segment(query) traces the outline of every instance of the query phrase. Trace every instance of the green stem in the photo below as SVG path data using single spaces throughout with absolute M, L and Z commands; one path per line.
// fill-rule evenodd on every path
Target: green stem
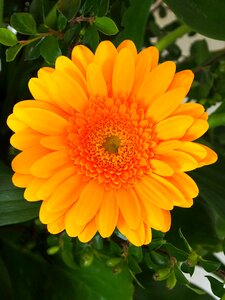
M 177 38 L 181 37 L 187 33 L 193 31 L 191 28 L 186 25 L 182 25 L 173 31 L 169 33 L 160 40 L 157 42 L 155 46 L 157 47 L 159 51 L 161 51 L 168 47 L 171 44 L 177 40 Z
M 0 26 L 4 25 L 3 24 L 3 16 L 4 4 L 4 0 L 0 0 Z

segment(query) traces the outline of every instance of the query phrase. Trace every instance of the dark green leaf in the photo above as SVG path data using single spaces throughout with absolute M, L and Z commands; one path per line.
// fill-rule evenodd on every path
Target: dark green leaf
M 0 283 L 1 281 L 0 287 L 0 291 L 1 297 L 2 299 L 13 300 L 13 291 L 11 282 L 9 274 L 4 262 L 2 258 L 0 256 Z
M 206 276 L 210 282 L 211 288 L 213 293 L 218 297 L 222 297 L 224 295 L 225 291 L 224 286 L 223 288 L 224 283 L 215 278 L 211 276 Z
M 109 7 L 109 0 L 86 0 L 82 8 L 82 14 L 84 14 L 84 15 L 89 13 L 90 15 L 97 16 L 101 17 L 107 14 Z
M 203 290 L 199 288 L 194 285 L 190 284 L 186 284 L 186 287 L 193 291 L 197 294 L 201 296 L 206 294 L 207 293 Z M 202 299 L 201 297 L 200 299 Z
M 98 30 L 103 33 L 110 36 L 110 35 L 114 35 L 118 33 L 118 29 L 115 23 L 112 19 L 102 16 L 104 17 L 96 17 L 94 21 L 94 23 L 97 29 Z
M 13 186 L 11 182 L 11 174 L 10 170 L 1 163 L 0 164 L 0 204 L 0 226 L 14 224 L 24 222 L 36 218 L 38 215 L 40 204 L 39 202 L 31 203 L 24 200 L 23 195 L 23 191 Z
M 130 39 L 135 43 L 137 48 L 140 49 L 143 45 L 144 35 L 146 28 L 146 23 L 149 15 L 149 11 L 152 1 L 153 0 L 142 0 L 140 6 L 140 0 L 131 0 L 130 3 L 131 3 L 129 7 L 125 13 L 122 20 L 122 25 L 125 29 L 119 33 L 115 40 L 115 43 L 118 44 L 124 40 L 126 39 Z
M 6 46 L 13 46 L 17 44 L 17 38 L 15 34 L 11 31 L 8 29 L 4 28 L 0 28 L 0 44 L 2 44 Z
M 42 43 L 44 39 L 45 38 L 43 38 L 39 40 L 29 44 L 26 48 L 25 60 L 33 60 L 37 59 L 40 55 L 40 48 Z
M 74 39 L 76 39 L 77 38 L 79 34 L 81 29 L 81 25 L 79 24 L 77 24 L 67 30 L 64 35 L 64 41 L 67 43 L 72 44 Z
M 67 19 L 66 18 L 63 14 L 59 12 L 59 14 L 57 20 L 57 27 L 59 31 L 63 31 L 66 27 L 67 23 Z
M 49 65 L 53 65 L 57 57 L 61 55 L 61 50 L 60 50 L 57 38 L 53 36 L 47 36 L 43 41 L 40 48 L 40 52 L 42 56 Z
M 29 35 L 32 34 L 36 34 L 37 32 L 36 27 L 36 23 L 32 15 L 28 13 L 14 13 L 11 17 L 10 22 L 11 26 L 20 33 Z
M 182 272 L 178 267 L 179 266 L 175 266 L 174 269 L 174 273 L 177 280 L 179 282 L 182 284 L 187 284 L 189 283 L 187 279 Z
M 188 258 L 188 254 L 184 251 L 176 247 L 170 243 L 167 243 L 165 246 L 166 249 L 171 256 L 173 256 L 180 261 L 183 261 L 187 259 Z
M 81 0 L 59 0 L 57 4 L 57 8 L 65 17 L 68 21 L 69 21 L 74 18 L 79 10 L 81 4 Z
M 210 54 L 208 47 L 208 45 L 205 39 L 204 40 L 200 40 L 196 41 L 191 45 L 191 50 L 190 48 L 191 53 L 191 57 L 194 58 L 195 61 L 197 65 L 201 65 L 209 58 Z
M 158 251 L 151 251 L 150 254 L 152 261 L 158 265 L 163 266 L 164 266 L 168 265 L 170 260 L 169 261 L 169 256 L 165 254 L 157 252 Z
M 193 0 L 164 0 L 177 16 L 179 18 L 188 25 L 196 31 L 200 33 L 209 37 L 221 40 L 225 40 L 225 20 L 224 16 L 225 6 L 225 2 L 220 0 L 197 0 L 199 1 Z
M 97 30 L 95 26 L 96 25 L 90 25 L 85 31 L 83 38 L 83 43 L 88 46 L 89 46 L 92 51 L 95 51 L 98 45 L 99 41 L 99 35 Z
M 24 45 L 22 44 L 19 44 L 15 45 L 11 47 L 6 50 L 6 61 L 9 62 L 13 61 L 16 57 L 20 50 L 22 49 Z
M 136 259 L 137 258 L 135 258 L 132 256 L 128 256 L 128 265 L 131 271 L 135 274 L 141 273 L 142 271 Z
M 138 262 L 141 262 L 143 258 L 143 252 L 141 247 L 137 247 L 133 245 L 130 245 L 128 251 L 129 255 L 131 255 L 135 257 Z
M 213 272 L 217 270 L 221 265 L 221 263 L 219 262 L 214 261 L 206 260 L 202 258 L 199 261 L 200 265 L 205 269 L 205 271 L 209 272 Z
M 181 270 L 185 273 L 187 273 L 191 275 L 192 276 L 195 270 L 195 267 L 194 266 L 190 266 L 188 263 L 184 262 L 181 266 Z

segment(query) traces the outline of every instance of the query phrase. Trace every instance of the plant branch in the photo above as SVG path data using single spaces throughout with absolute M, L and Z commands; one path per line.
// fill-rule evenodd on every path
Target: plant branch
M 155 45 L 158 49 L 160 51 L 164 50 L 166 48 L 173 43 L 180 37 L 181 37 L 187 33 L 193 31 L 191 28 L 186 25 L 182 25 L 173 31 L 169 33 L 156 43 L 156 45 Z

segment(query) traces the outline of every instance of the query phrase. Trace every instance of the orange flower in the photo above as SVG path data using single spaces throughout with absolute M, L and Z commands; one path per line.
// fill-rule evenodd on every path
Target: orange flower
M 98 231 L 102 237 L 109 237 L 116 227 L 133 244 L 139 246 L 151 242 L 151 228 L 165 232 L 170 228 L 170 211 L 175 206 L 190 207 L 198 193 L 198 189 L 195 183 L 185 172 L 215 162 L 218 156 L 209 148 L 193 141 L 203 135 L 208 128 L 207 116 L 202 105 L 195 103 L 181 103 L 189 89 L 193 79 L 193 74 L 189 69 L 175 74 L 175 64 L 170 61 L 158 65 L 158 50 L 154 47 L 145 48 L 138 54 L 132 41 L 125 41 L 116 49 L 110 41 L 102 41 L 94 54 L 86 47 L 82 45 L 74 47 L 71 60 L 64 56 L 57 57 L 55 68 L 41 68 L 38 72 L 38 78 L 32 78 L 29 83 L 29 88 L 35 100 L 28 100 L 17 103 L 8 119 L 8 125 L 15 133 L 11 139 L 11 144 L 22 152 L 13 159 L 12 166 L 14 171 L 13 182 L 16 186 L 25 188 L 24 197 L 29 201 L 43 200 L 40 211 L 40 221 L 47 225 L 49 232 L 58 233 L 64 230 L 72 237 L 78 237 L 83 242 L 88 242 Z

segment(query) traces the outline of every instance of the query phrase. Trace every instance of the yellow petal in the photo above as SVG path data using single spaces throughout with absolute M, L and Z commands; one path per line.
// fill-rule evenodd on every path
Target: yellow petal
M 177 147 L 178 149 L 181 144 L 181 142 L 177 140 L 170 140 L 166 141 L 162 141 L 158 144 L 156 146 L 154 149 L 154 153 L 158 154 L 162 154 L 170 152 L 175 149 L 176 149 Z
M 149 106 L 149 105 L 155 98 L 160 96 L 165 93 L 171 82 L 175 73 L 175 71 L 176 67 L 174 63 L 170 61 L 161 64 L 152 70 L 146 78 L 142 85 L 138 91 L 136 97 L 137 100 L 147 107 Z
M 218 158 L 217 154 L 211 149 L 208 147 L 204 145 L 201 145 L 201 147 L 202 147 L 206 150 L 207 154 L 205 158 L 199 163 L 199 167 L 206 165 L 208 165 L 212 164 L 216 162 Z
M 47 205 L 48 201 L 44 200 L 46 201 L 43 201 L 40 208 L 39 217 L 40 221 L 44 224 L 46 224 L 51 223 L 55 221 L 65 214 L 66 210 L 64 210 L 56 212 L 52 212 L 48 210 Z
M 76 205 L 75 213 L 76 217 L 76 221 L 78 225 L 84 225 L 88 223 L 96 214 L 100 207 L 103 200 L 104 190 L 104 186 L 100 184 L 98 184 L 96 180 L 91 180 L 86 186 L 83 190 L 78 201 Z
M 40 188 L 38 192 L 38 197 L 41 199 L 45 199 L 50 197 L 55 191 L 59 185 L 63 182 L 69 177 L 75 174 L 76 174 L 76 170 L 74 166 L 70 166 L 72 167 L 66 167 L 60 170 L 55 174 L 53 176 L 46 180 Z
M 136 230 L 132 230 L 128 225 L 122 216 L 123 215 L 119 215 L 118 224 L 118 228 L 119 230 L 123 235 L 127 237 L 127 238 L 133 245 L 138 246 L 142 246 L 144 243 L 146 239 L 145 228 L 143 222 L 141 222 Z
M 85 227 L 85 225 L 78 225 L 76 222 L 76 204 L 74 204 L 67 212 L 65 216 L 65 225 L 67 234 L 72 237 L 76 237 L 82 232 Z
M 14 185 L 18 187 L 24 188 L 35 178 L 31 175 L 25 174 L 14 173 L 14 175 L 12 177 L 12 181 Z
M 41 146 L 37 145 L 36 146 L 26 149 L 15 157 L 12 162 L 12 169 L 16 172 L 23 174 L 31 174 L 31 166 L 39 159 L 43 156 L 48 154 L 49 152 L 50 151 L 46 149 Z
M 147 49 L 142 50 L 137 56 L 136 60 L 135 77 L 131 95 L 135 97 L 136 93 L 140 87 L 142 85 L 143 81 L 150 71 L 151 69 L 152 63 L 152 59 L 151 52 L 148 47 Z
M 208 122 L 204 120 L 200 119 L 196 119 L 190 127 L 185 134 L 183 139 L 187 141 L 192 141 L 200 137 L 208 130 L 209 126 Z
M 140 198 L 144 201 L 150 201 L 155 205 L 159 207 L 167 210 L 171 210 L 173 208 L 174 194 L 172 191 L 168 190 L 161 184 L 157 181 L 151 177 L 147 176 L 145 176 L 145 177 L 136 183 L 135 187 L 136 193 L 137 193 L 139 198 Z
M 167 164 L 163 161 L 156 159 L 151 159 L 151 162 L 150 162 L 152 170 L 153 173 L 163 176 L 169 176 L 173 175 L 174 172 L 172 168 Z
M 24 130 L 28 128 L 28 126 L 23 122 L 17 118 L 14 114 L 10 114 L 8 118 L 7 119 L 7 124 L 11 130 L 15 132 L 19 132 Z
M 180 138 L 184 135 L 193 122 L 194 121 L 192 117 L 188 116 L 175 116 L 168 118 L 160 122 L 154 126 L 155 132 L 158 138 L 161 140 L 173 139 Z
M 129 97 L 133 85 L 135 73 L 135 61 L 133 56 L 130 50 L 126 48 L 125 48 L 120 51 L 120 52 L 116 58 L 115 64 L 114 65 L 112 83 L 113 95 L 115 95 L 127 98 Z
M 154 69 L 158 64 L 159 56 L 159 52 L 157 48 L 153 46 L 147 48 L 150 53 L 151 53 L 152 61 L 151 65 L 151 69 Z
M 193 170 L 197 168 L 198 166 L 198 164 L 196 160 L 190 155 L 184 152 L 176 150 L 173 150 L 172 152 L 165 154 L 161 155 L 160 158 L 163 161 L 172 167 L 174 171 L 179 172 L 184 172 Z
M 118 53 L 114 45 L 109 41 L 102 41 L 98 46 L 95 53 L 94 62 L 99 66 L 101 70 L 108 88 L 111 97 L 112 83 L 112 77 L 114 64 L 116 57 Z
M 120 44 L 117 48 L 118 52 L 120 52 L 125 48 L 130 50 L 134 57 L 137 55 L 137 50 L 135 45 L 133 41 L 129 40 L 124 40 L 124 41 L 120 43 Z
M 121 188 L 116 194 L 117 199 L 120 210 L 123 217 L 129 228 L 133 229 L 137 229 L 140 223 L 141 219 L 141 213 L 138 199 L 133 189 L 129 189 Z
M 85 227 L 82 232 L 78 234 L 78 238 L 81 242 L 86 243 L 88 242 L 93 238 L 97 231 L 97 226 L 95 218 L 93 218 Z
M 152 238 L 152 232 L 150 227 L 149 229 L 149 226 L 144 223 L 145 233 L 145 238 L 144 245 L 147 245 L 151 242 Z
M 72 60 L 77 66 L 83 74 L 85 77 L 87 67 L 94 59 L 94 55 L 90 49 L 85 46 L 81 45 L 78 45 L 74 47 L 72 51 Z
M 64 215 L 60 217 L 56 220 L 48 224 L 47 225 L 48 231 L 53 234 L 57 234 L 61 232 L 65 229 L 65 226 Z
M 182 104 L 176 109 L 172 115 L 188 115 L 193 117 L 194 118 L 199 118 L 204 112 L 204 108 L 201 104 L 192 102 L 188 102 L 190 103 L 186 103 Z
M 34 178 L 27 186 L 24 193 L 24 198 L 28 201 L 37 201 L 42 200 L 37 196 L 37 192 L 44 182 L 46 180 L 39 178 Z
M 189 154 L 198 161 L 203 159 L 207 156 L 207 152 L 203 146 L 197 143 L 185 141 L 183 141 L 181 145 L 178 149 L 178 150 L 182 150 L 181 151 Z
M 116 198 L 115 191 L 111 190 L 107 191 L 105 190 L 104 194 L 104 198 L 101 205 L 98 213 L 96 217 L 97 227 L 99 232 L 102 237 L 109 237 L 113 232 L 117 224 L 119 209 Z
M 185 97 L 189 91 L 194 78 L 194 73 L 190 70 L 182 70 L 184 71 L 177 72 L 174 77 L 168 89 L 169 90 L 177 88 L 182 87 L 185 89 Z
M 184 98 L 185 94 L 185 90 L 182 88 L 177 88 L 167 92 L 158 98 L 152 103 L 150 105 L 146 112 L 146 117 L 151 119 L 151 120 L 154 124 L 164 119 L 174 112 L 175 110 L 180 104 Z
M 101 71 L 98 65 L 94 63 L 91 63 L 87 68 L 87 88 L 88 86 L 89 95 L 94 97 L 98 96 L 103 97 L 107 97 L 108 95 L 108 93 L 106 83 Z
M 10 142 L 12 146 L 20 150 L 24 150 L 30 147 L 40 144 L 40 140 L 43 136 L 43 135 L 36 132 L 30 128 L 26 128 L 26 129 L 20 131 L 12 135 L 10 139 Z
M 55 151 L 48 154 L 44 156 L 35 162 L 31 167 L 31 174 L 38 177 L 43 178 L 48 178 L 53 175 L 54 175 L 55 172 L 63 167 L 67 166 L 71 166 L 73 164 L 68 154 L 68 150 L 67 149 L 65 150 Z
M 59 185 L 51 196 L 48 200 L 47 205 L 47 209 L 52 212 L 55 212 L 65 210 L 70 208 L 78 199 L 84 187 L 84 184 L 80 175 L 74 175 L 68 178 Z
M 27 108 L 23 109 L 18 109 L 15 113 L 16 117 L 17 117 L 22 121 L 25 123 L 34 130 L 44 134 L 55 135 L 63 134 L 68 126 L 70 124 L 65 119 L 55 113 L 54 112 L 43 109 L 37 108 Z
M 48 149 L 55 150 L 62 150 L 66 148 L 67 148 L 66 142 L 66 138 L 65 137 L 60 135 L 61 136 L 45 136 L 40 139 L 40 144 L 46 148 Z
M 49 97 L 48 90 L 46 86 L 43 81 L 38 78 L 31 78 L 28 83 L 28 86 L 31 93 L 34 99 L 40 100 L 52 103 L 52 99 Z

